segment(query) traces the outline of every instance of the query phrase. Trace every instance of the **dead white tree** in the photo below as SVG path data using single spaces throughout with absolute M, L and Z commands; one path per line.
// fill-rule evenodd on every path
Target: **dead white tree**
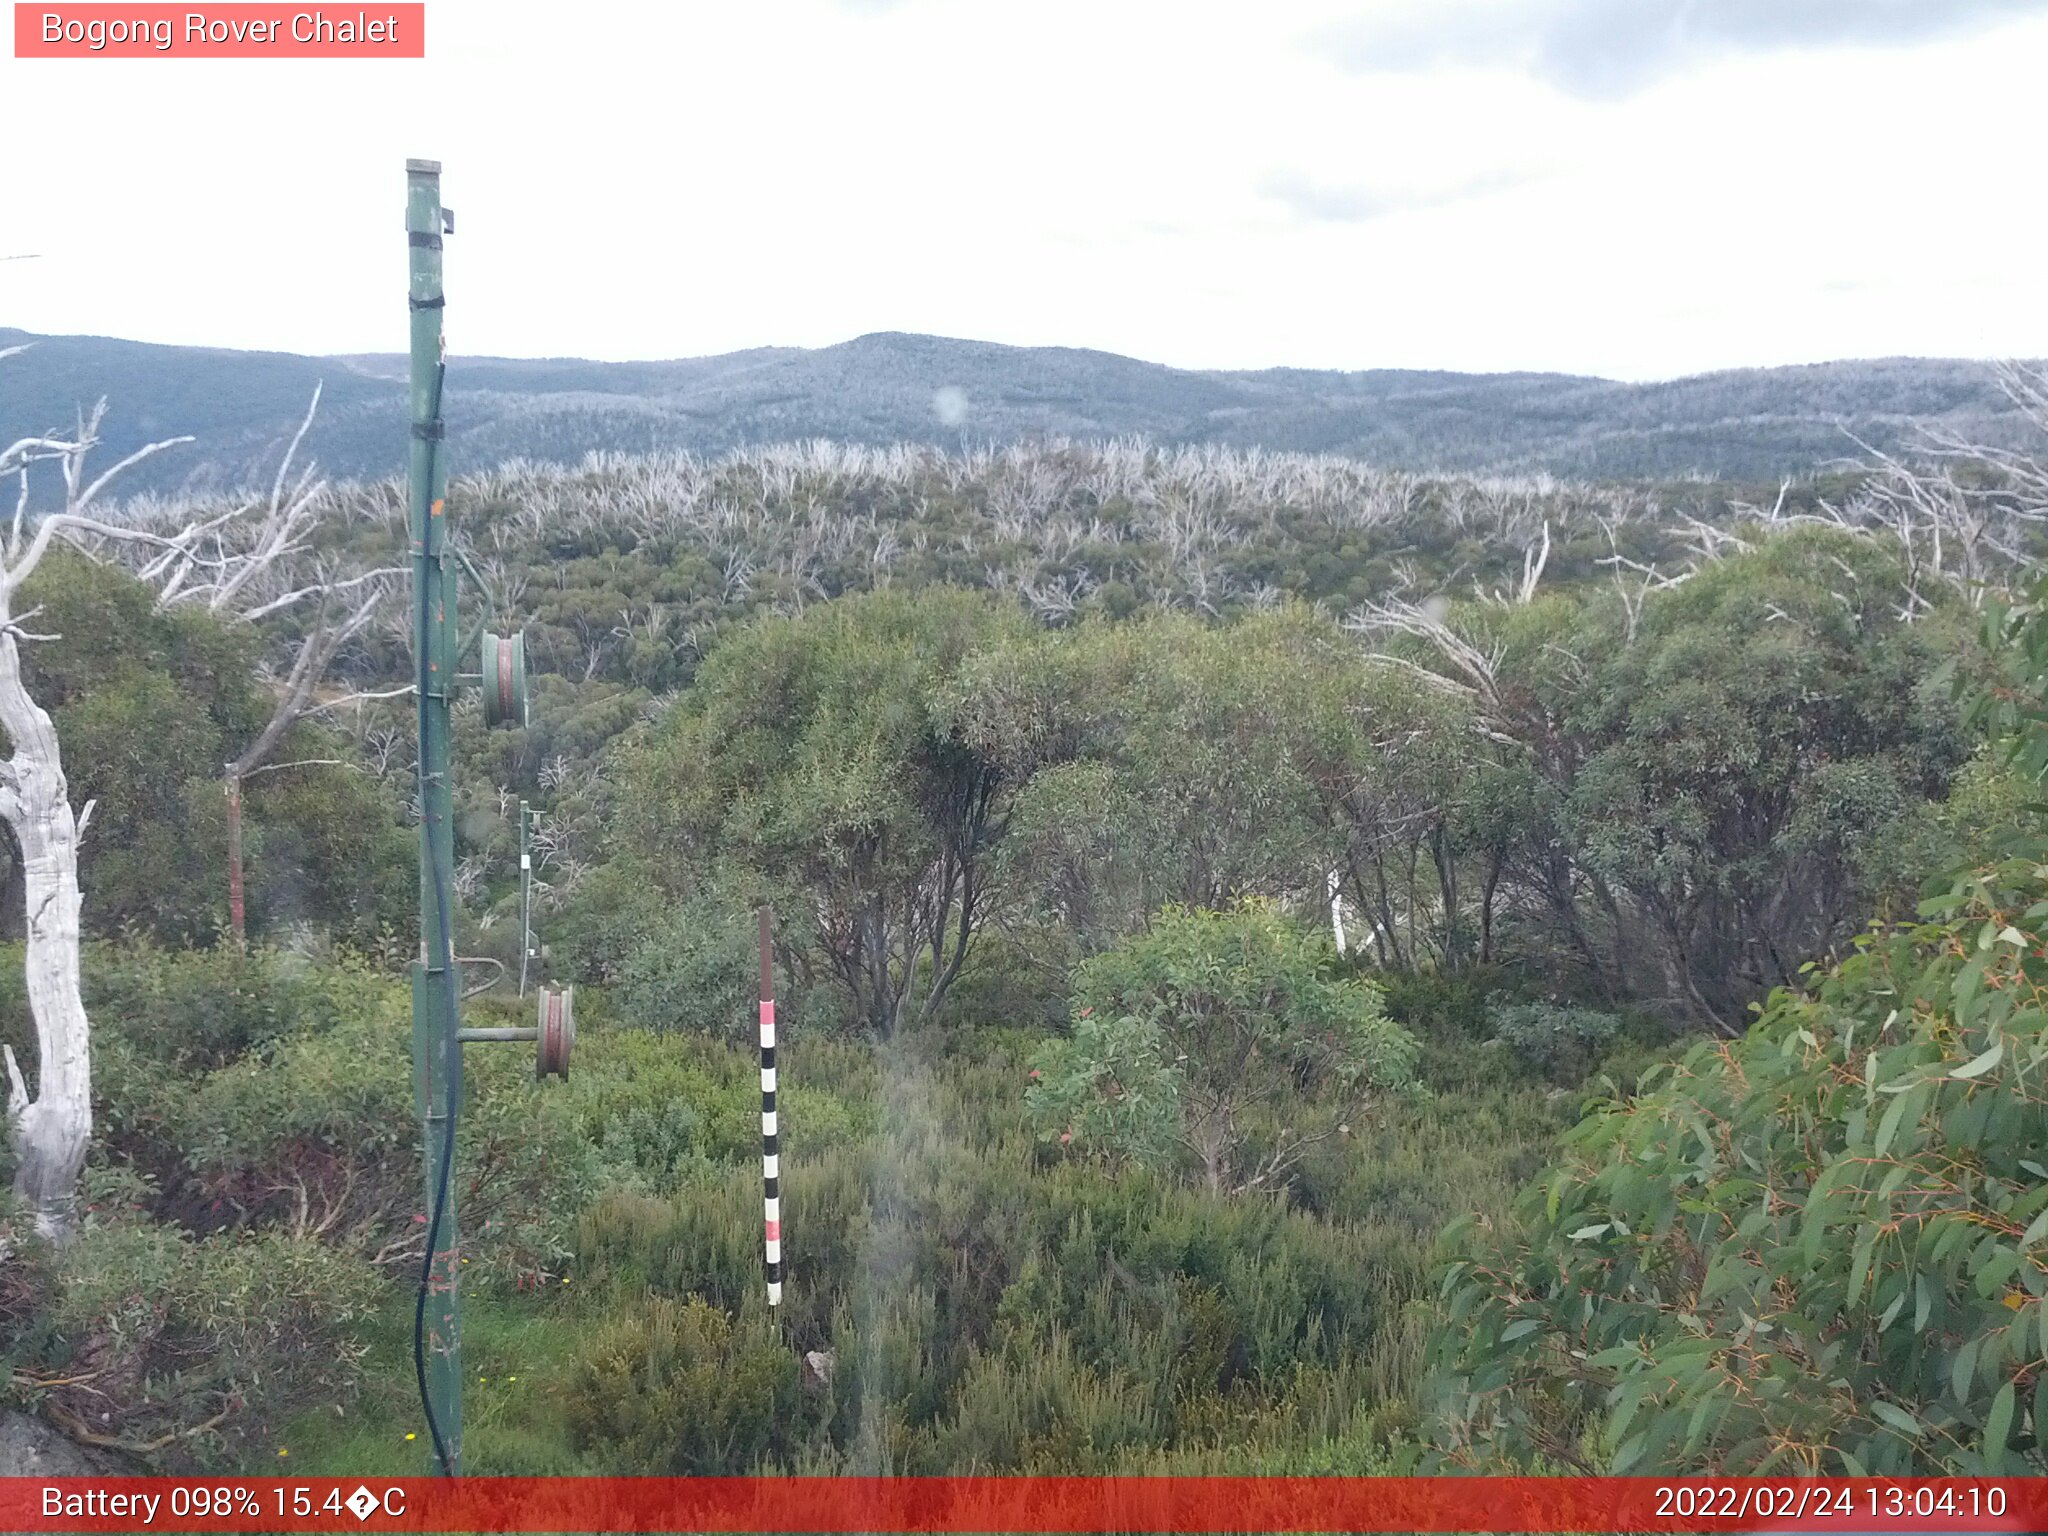
M 1551 551 L 1551 527 L 1547 517 L 1543 522 L 1539 540 L 1529 543 L 1523 550 L 1523 571 L 1520 583 L 1512 589 L 1495 589 L 1489 592 L 1475 579 L 1474 590 L 1481 601 L 1503 606 L 1527 605 L 1533 602 Z
M 52 718 L 28 691 L 22 669 L 21 644 L 51 638 L 24 628 L 38 610 L 16 611 L 18 595 L 57 541 L 121 540 L 176 547 L 159 536 L 100 522 L 87 514 L 97 497 L 122 471 L 185 438 L 147 444 L 89 483 L 83 481 L 84 455 L 96 440 L 103 405 L 71 435 L 44 434 L 22 438 L 0 450 L 0 483 L 17 476 L 22 486 L 0 566 L 0 722 L 12 752 L 0 766 L 0 812 L 20 847 L 25 897 L 25 986 L 36 1037 L 36 1092 L 31 1091 L 11 1046 L 0 1047 L 7 1078 L 7 1121 L 16 1164 L 14 1190 L 29 1206 L 39 1233 L 58 1239 L 73 1227 L 77 1183 L 90 1145 L 91 1122 L 89 1025 L 81 994 L 78 848 L 93 808 L 73 809 Z M 62 465 L 66 492 L 64 511 L 41 518 L 30 533 L 26 523 L 29 469 L 51 459 Z
M 78 981 L 81 935 L 78 848 L 93 806 L 72 810 L 56 729 L 22 676 L 21 644 L 61 639 L 25 628 L 38 609 L 17 612 L 19 592 L 59 541 L 101 560 L 115 557 L 156 588 L 158 605 L 201 604 L 217 614 L 252 621 L 303 605 L 342 603 L 341 618 L 311 623 L 273 719 L 238 761 L 251 772 L 293 722 L 313 710 L 312 686 L 344 639 L 366 624 L 390 570 L 304 579 L 295 574 L 296 558 L 308 550 L 320 493 L 309 468 L 286 493 L 291 461 L 311 422 L 311 411 L 291 445 L 270 496 L 196 511 L 182 502 L 115 523 L 90 515 L 101 497 L 127 469 L 188 437 L 151 442 L 88 481 L 85 464 L 98 443 L 107 405 L 103 399 L 70 433 L 27 436 L 0 450 L 0 483 L 19 481 L 14 518 L 0 560 L 0 722 L 13 752 L 0 766 L 0 813 L 20 845 L 25 893 L 25 985 L 36 1033 L 36 1087 L 33 1095 L 11 1048 L 6 1051 L 8 1125 L 16 1159 L 15 1190 L 30 1206 L 39 1232 L 61 1238 L 73 1225 L 75 1192 L 91 1136 L 90 1029 Z M 45 461 L 57 466 L 63 487 L 63 508 L 29 524 L 29 469 Z
M 1447 605 L 1435 600 L 1421 605 L 1400 597 L 1368 602 L 1350 613 L 1344 621 L 1345 630 L 1366 637 L 1404 636 L 1425 642 L 1447 666 L 1441 670 L 1397 653 L 1379 650 L 1369 653 L 1372 661 L 1398 668 L 1429 689 L 1471 701 L 1484 734 L 1509 745 L 1518 740 L 1511 732 L 1519 717 L 1506 696 L 1499 674 L 1505 655 L 1505 645 L 1497 640 L 1475 640 L 1451 625 L 1446 619 Z
M 350 692 L 322 700 L 316 695 L 343 646 L 370 625 L 394 594 L 400 567 L 383 567 L 347 576 L 319 566 L 309 573 L 298 568 L 325 506 L 325 486 L 310 463 L 293 479 L 292 465 L 317 412 L 321 391 L 317 386 L 306 414 L 285 451 L 260 518 L 249 520 L 256 503 L 238 505 L 224 518 L 206 519 L 203 540 L 154 555 L 138 574 L 159 584 L 159 606 L 197 601 L 218 617 L 252 623 L 290 612 L 301 620 L 302 634 L 277 686 L 272 714 L 243 751 L 224 766 L 230 932 L 237 949 L 246 946 L 247 912 L 242 793 L 248 779 L 262 773 L 333 764 L 329 758 L 274 762 L 270 758 L 294 726 L 314 715 L 355 703 L 411 694 L 411 687 Z
M 1944 587 L 1972 607 L 2035 578 L 2044 566 L 2043 537 L 2048 525 L 2048 464 L 2037 452 L 1994 446 L 1934 428 L 1920 428 L 1905 449 L 1891 454 L 1843 429 L 1862 456 L 1841 460 L 1838 466 L 1860 474 L 1854 493 L 1840 503 L 1816 499 L 1811 509 L 1787 509 L 1790 481 L 1781 487 L 1776 504 L 1768 510 L 1737 502 L 1729 507 L 1738 523 L 1759 526 L 1768 533 L 1797 526 L 1821 526 L 1896 545 L 1902 573 L 1896 616 L 1909 623 L 1933 611 Z M 1997 380 L 2022 417 L 2048 434 L 2048 373 L 2010 361 L 1997 366 Z M 1695 549 L 1702 557 L 1717 558 L 1723 547 L 1747 548 L 1735 534 L 1694 523 Z
M 2025 581 L 2041 568 L 2040 530 L 2048 521 L 2048 468 L 2029 454 L 1974 443 L 1947 433 L 1923 431 L 1913 460 L 1891 456 L 1852 436 L 1866 456 L 1864 484 L 1845 506 L 1822 503 L 1819 516 L 1809 518 L 1864 532 L 1887 533 L 1897 540 L 1905 571 L 1903 615 L 1910 620 L 1934 607 L 1925 589 L 1946 584 L 1973 606 L 1981 606 L 1987 596 Z M 2004 391 L 2036 426 L 2048 431 L 2048 379 L 2010 363 L 1999 371 Z
M 1643 604 L 1651 592 L 1675 588 L 1691 578 L 1697 568 L 1691 566 L 1670 574 L 1660 571 L 1656 563 L 1638 561 L 1622 553 L 1619 520 L 1602 518 L 1602 526 L 1610 546 L 1610 555 L 1594 562 L 1610 568 L 1614 590 L 1624 616 L 1624 643 L 1633 644 L 1639 628 Z M 1633 573 L 1633 581 L 1623 576 L 1624 569 Z

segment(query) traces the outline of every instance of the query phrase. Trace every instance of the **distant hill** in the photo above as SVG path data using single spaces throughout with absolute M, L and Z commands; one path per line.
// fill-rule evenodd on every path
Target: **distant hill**
M 589 451 L 718 450 L 746 443 L 816 437 L 866 443 L 922 441 L 948 446 L 1044 435 L 1149 439 L 1344 454 L 1388 467 L 1648 481 L 1706 478 L 1759 482 L 1805 473 L 1856 451 L 1848 432 L 1879 447 L 1900 447 L 1926 426 L 2012 447 L 2027 442 L 2027 428 L 1981 362 L 1895 359 L 1723 372 L 1650 385 L 1555 374 L 1478 375 L 1419 371 L 1187 371 L 1080 348 L 1028 348 L 883 332 L 822 349 L 765 348 L 691 360 L 622 363 L 453 357 L 448 382 L 449 438 L 458 468 L 517 457 L 573 463 Z M 0 434 L 63 425 L 76 408 L 108 395 L 106 461 L 154 437 L 191 433 L 199 441 L 153 462 L 146 484 L 157 489 L 220 486 L 257 478 L 321 381 L 326 391 L 310 449 L 334 477 L 376 478 L 400 472 L 405 438 L 403 356 L 318 357 L 155 345 L 95 337 L 38 337 L 0 327 L 0 346 L 37 343 L 0 366 Z

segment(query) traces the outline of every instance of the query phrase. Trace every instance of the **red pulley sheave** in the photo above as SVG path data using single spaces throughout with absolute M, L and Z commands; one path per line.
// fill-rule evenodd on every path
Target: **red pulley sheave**
M 536 1054 L 536 1076 L 539 1080 L 554 1075 L 566 1079 L 575 1036 L 573 1012 L 573 988 L 544 987 L 539 994 L 539 1026 Z
M 528 720 L 527 684 L 522 631 L 503 637 L 487 632 L 481 638 L 481 670 L 480 687 L 487 727 L 524 726 Z

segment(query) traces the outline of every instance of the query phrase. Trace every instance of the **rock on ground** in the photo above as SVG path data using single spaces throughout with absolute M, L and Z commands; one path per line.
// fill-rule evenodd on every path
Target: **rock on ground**
M 0 1412 L 0 1477 L 65 1477 L 130 1475 L 133 1470 L 117 1458 L 96 1449 L 78 1445 L 42 1420 L 15 1412 Z

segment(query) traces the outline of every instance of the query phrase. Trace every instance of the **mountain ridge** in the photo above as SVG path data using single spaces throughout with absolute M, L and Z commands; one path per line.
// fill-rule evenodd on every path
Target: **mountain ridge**
M 619 362 L 451 356 L 447 388 L 448 437 L 458 465 L 477 466 L 516 457 L 576 463 L 586 452 L 714 451 L 779 439 L 824 437 L 863 443 L 920 442 L 948 448 L 1031 437 L 1120 437 L 1354 456 L 1393 469 L 1654 482 L 1708 478 L 1755 483 L 1808 474 L 1859 451 L 1856 439 L 1890 452 L 1930 429 L 2010 448 L 2026 445 L 2032 432 L 1986 363 L 1941 358 L 1879 358 L 1727 370 L 1644 384 L 1549 371 L 1473 374 L 1442 370 L 1177 369 L 1087 347 L 1034 347 L 881 330 L 823 348 L 760 347 L 702 357 Z M 155 437 L 192 434 L 198 443 L 150 461 L 131 489 L 216 489 L 261 479 L 319 383 L 323 402 L 308 448 L 336 478 L 380 478 L 402 470 L 405 356 L 398 354 L 299 355 L 0 330 L 0 347 L 32 344 L 0 366 L 0 433 L 58 426 L 99 395 L 110 398 L 103 455 L 116 457 Z

